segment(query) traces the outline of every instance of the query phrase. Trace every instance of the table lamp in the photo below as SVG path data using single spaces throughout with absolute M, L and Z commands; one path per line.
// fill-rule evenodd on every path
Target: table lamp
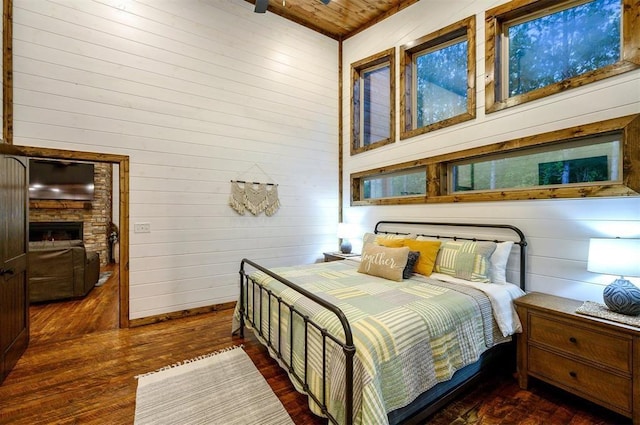
M 604 302 L 611 311 L 628 315 L 640 315 L 640 289 L 623 276 L 636 277 L 640 276 L 640 239 L 602 238 L 590 238 L 587 271 L 613 275 L 619 275 L 620 277 L 604 288 L 603 295 Z
M 351 253 L 352 246 L 349 240 L 353 235 L 355 230 L 354 226 L 348 223 L 338 223 L 338 236 L 342 241 L 340 246 L 340 250 L 343 254 L 347 254 Z

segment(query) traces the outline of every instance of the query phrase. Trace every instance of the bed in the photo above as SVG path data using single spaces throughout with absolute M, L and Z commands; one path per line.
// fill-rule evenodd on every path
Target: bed
M 382 221 L 377 223 L 373 232 L 365 235 L 362 256 L 358 259 L 270 269 L 244 258 L 240 267 L 240 296 L 237 304 L 232 331 L 243 336 L 245 325 L 251 329 L 288 374 L 296 389 L 308 395 L 310 409 L 334 424 L 391 424 L 416 422 L 431 414 L 493 366 L 513 364 L 515 357 L 511 335 L 522 330 L 512 300 L 524 294 L 527 244 L 523 233 L 514 226 L 498 224 Z

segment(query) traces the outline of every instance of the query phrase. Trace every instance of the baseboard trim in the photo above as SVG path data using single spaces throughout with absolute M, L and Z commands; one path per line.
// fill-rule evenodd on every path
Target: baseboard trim
M 147 325 L 187 317 L 235 308 L 236 301 L 213 305 L 167 313 L 135 319 L 131 319 L 129 322 L 129 327 L 135 327 Z

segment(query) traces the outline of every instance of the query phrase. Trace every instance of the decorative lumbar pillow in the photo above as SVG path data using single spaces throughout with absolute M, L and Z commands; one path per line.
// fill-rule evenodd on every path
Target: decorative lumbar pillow
M 462 279 L 479 282 L 489 282 L 490 257 L 496 248 L 496 243 L 492 242 L 452 241 L 447 241 L 441 247 L 438 253 L 434 269 L 437 272 L 450 275 Z
M 359 267 L 358 272 L 385 278 L 391 280 L 402 281 L 403 277 L 403 271 L 407 263 L 409 252 L 409 247 L 395 248 L 389 248 L 369 243 L 363 246 L 363 250 Z
M 413 274 L 415 270 L 416 263 L 417 263 L 421 254 L 417 251 L 410 251 L 408 255 L 408 257 L 406 265 L 404 269 L 403 270 L 403 279 L 409 279 Z
M 496 244 L 496 248 L 490 258 L 490 269 L 489 278 L 492 283 L 502 284 L 506 284 L 506 265 L 508 261 L 512 247 L 514 243 L 513 241 L 504 241 Z
M 418 251 L 420 254 L 418 261 L 415 268 L 415 272 L 427 276 L 432 274 L 439 249 L 441 245 L 441 241 L 423 240 L 410 240 L 406 239 L 403 240 L 404 246 L 406 246 L 412 251 Z

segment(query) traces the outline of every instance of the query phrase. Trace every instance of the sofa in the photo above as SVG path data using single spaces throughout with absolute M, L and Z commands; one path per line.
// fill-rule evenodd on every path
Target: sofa
M 86 250 L 81 240 L 61 240 L 59 241 L 45 241 L 29 242 L 28 266 L 30 302 L 40 302 L 82 297 L 86 296 L 99 280 L 100 266 L 99 253 Z

